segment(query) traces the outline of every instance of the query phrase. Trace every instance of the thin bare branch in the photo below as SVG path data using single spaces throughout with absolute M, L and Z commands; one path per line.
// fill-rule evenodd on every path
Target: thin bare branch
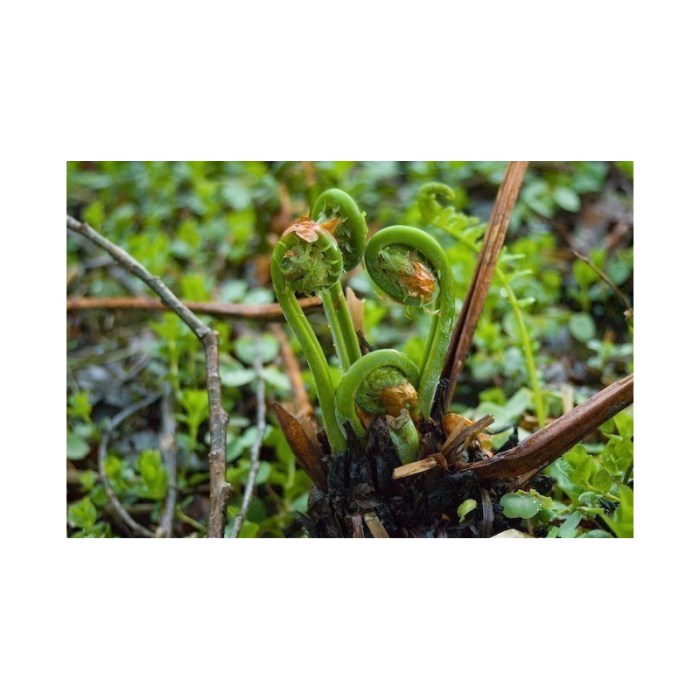
M 155 402 L 159 398 L 159 394 L 152 394 L 124 409 L 112 418 L 101 435 L 98 450 L 98 471 L 101 483 L 114 510 L 128 529 L 144 537 L 150 538 L 155 536 L 154 533 L 134 520 L 121 503 L 110 483 L 106 470 L 106 464 L 108 445 L 114 431 L 127 419 L 139 411 Z
M 452 400 L 460 372 L 471 346 L 478 321 L 480 317 L 505 237 L 515 203 L 528 165 L 528 161 L 513 161 L 508 164 L 503 181 L 499 189 L 491 216 L 488 224 L 472 281 L 453 332 L 442 375 L 449 382 L 445 391 L 445 406 L 449 407 Z
M 281 307 L 275 303 L 258 305 L 216 302 L 200 302 L 182 301 L 183 305 L 192 312 L 217 316 L 240 318 L 250 320 L 273 321 L 279 321 L 284 319 Z M 167 305 L 155 299 L 144 297 L 68 297 L 67 302 L 67 312 L 74 312 L 89 310 L 121 310 L 166 311 L 170 310 Z M 322 303 L 319 297 L 299 298 L 300 307 L 307 313 L 321 308 Z
M 599 275 L 604 282 L 608 285 L 620 300 L 625 307 L 627 314 L 631 315 L 633 311 L 629 300 L 619 287 L 616 285 L 606 272 L 599 267 L 587 256 L 577 250 L 572 245 L 572 253 L 590 267 L 595 273 Z
M 266 414 L 265 395 L 265 383 L 262 374 L 262 364 L 259 343 L 259 336 L 256 336 L 256 346 L 254 364 L 254 368 L 257 376 L 256 383 L 257 427 L 256 439 L 251 448 L 250 455 L 251 464 L 243 497 L 241 508 L 234 521 L 231 532 L 231 538 L 237 538 L 248 511 L 251 502 L 256 480 L 260 465 L 260 453 L 266 424 L 265 419 Z
M 173 518 L 178 495 L 177 480 L 176 443 L 175 444 L 176 426 L 173 410 L 173 399 L 171 387 L 167 385 L 161 403 L 161 431 L 159 446 L 168 480 L 168 488 L 160 522 L 155 536 L 168 538 L 172 537 Z
M 222 409 L 221 394 L 221 382 L 219 374 L 219 355 L 218 334 L 204 323 L 174 295 L 172 291 L 158 278 L 154 276 L 142 265 L 122 249 L 98 233 L 88 225 L 68 216 L 67 221 L 67 228 L 89 240 L 108 252 L 122 267 L 140 279 L 158 295 L 165 306 L 178 315 L 202 343 L 205 352 L 207 390 L 209 402 L 210 449 L 209 456 L 210 486 L 210 496 L 209 537 L 223 537 L 225 511 L 232 489 L 225 478 L 226 442 L 226 429 L 228 422 L 228 414 Z

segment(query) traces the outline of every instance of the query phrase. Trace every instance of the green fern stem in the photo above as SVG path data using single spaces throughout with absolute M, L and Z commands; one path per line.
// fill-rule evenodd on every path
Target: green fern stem
M 288 322 L 299 342 L 310 369 L 315 383 L 328 440 L 333 453 L 343 452 L 346 448 L 345 438 L 338 424 L 335 413 L 334 391 L 327 362 L 320 344 L 299 304 L 295 294 L 311 294 L 336 284 L 342 270 L 342 257 L 334 239 L 329 234 L 319 233 L 315 241 L 305 240 L 292 231 L 284 235 L 274 248 L 271 260 L 271 277 L 278 301 Z
M 496 277 L 505 290 L 512 308 L 519 330 L 521 343 L 526 361 L 526 365 L 529 381 L 533 396 L 538 423 L 540 428 L 545 427 L 547 415 L 543 393 L 540 384 L 534 358 L 534 354 L 531 340 L 520 305 L 516 296 L 502 271 L 496 266 Z
M 361 259 L 365 249 L 367 229 L 364 215 L 350 196 L 342 190 L 332 188 L 322 193 L 315 202 L 311 216 L 320 225 L 328 225 L 337 243 L 343 259 L 343 268 L 346 273 L 355 268 Z M 335 284 L 320 294 L 342 370 L 347 371 L 351 365 L 361 357 L 359 342 L 351 319 L 340 279 Z

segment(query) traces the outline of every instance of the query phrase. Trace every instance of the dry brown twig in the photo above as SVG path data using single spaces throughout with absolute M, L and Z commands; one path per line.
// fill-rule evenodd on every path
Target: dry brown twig
M 226 430 L 228 422 L 228 414 L 222 409 L 221 390 L 221 382 L 219 374 L 219 354 L 218 333 L 205 324 L 173 294 L 167 286 L 121 248 L 99 234 L 87 224 L 67 215 L 67 228 L 89 240 L 108 252 L 122 267 L 140 279 L 159 296 L 165 306 L 172 311 L 191 329 L 203 346 L 206 366 L 206 380 L 209 403 L 210 448 L 209 457 L 210 485 L 210 512 L 208 533 L 210 537 L 223 537 L 226 506 L 231 494 L 231 488 L 225 479 L 226 441 Z
M 182 301 L 183 306 L 193 312 L 217 316 L 240 318 L 249 320 L 276 321 L 284 320 L 284 316 L 280 306 L 276 303 L 258 305 L 216 302 L 198 302 Z M 67 312 L 74 312 L 88 310 L 127 310 L 164 311 L 174 310 L 166 304 L 155 299 L 144 297 L 68 297 L 67 302 Z M 307 313 L 321 308 L 322 301 L 317 297 L 310 297 L 298 299 L 301 308 Z
M 473 470 L 480 479 L 500 479 L 515 481 L 517 485 L 523 485 L 539 471 L 559 457 L 606 421 L 633 402 L 634 376 L 629 375 L 602 390 L 586 401 L 531 435 L 514 448 L 477 462 L 456 464 L 457 471 Z M 410 465 L 404 465 L 394 470 L 393 479 L 404 478 L 439 466 L 443 468 L 444 457 L 438 452 Z
M 442 376 L 449 381 L 445 393 L 445 404 L 448 408 L 452 400 L 458 379 L 471 345 L 478 321 L 480 317 L 505 237 L 514 206 L 528 165 L 528 161 L 513 161 L 508 164 L 503 181 L 499 189 L 491 216 L 489 220 L 483 243 L 469 290 L 454 329 L 445 362 Z
M 464 466 L 464 469 L 473 469 L 479 478 L 490 479 L 519 479 L 522 483 L 559 457 L 590 433 L 633 402 L 634 375 L 629 375 L 623 379 L 613 383 L 570 411 L 528 437 L 515 447 L 485 460 Z

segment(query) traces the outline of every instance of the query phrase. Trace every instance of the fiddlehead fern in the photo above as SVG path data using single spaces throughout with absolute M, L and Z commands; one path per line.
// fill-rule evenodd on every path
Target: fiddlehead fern
M 331 189 L 322 193 L 315 202 L 311 215 L 316 222 L 330 232 L 337 242 L 343 258 L 343 267 L 345 272 L 354 269 L 361 260 L 365 247 L 367 228 L 364 216 L 353 199 L 346 193 L 338 189 Z M 358 339 L 350 316 L 340 279 L 320 293 L 342 369 L 346 371 L 361 355 Z
M 342 379 L 336 391 L 336 411 L 338 422 L 342 425 L 349 423 L 356 434 L 360 437 L 364 437 L 366 432 L 357 412 L 357 405 L 371 415 L 385 415 L 397 417 L 404 411 L 414 415 L 418 402 L 418 395 L 416 389 L 419 379 L 419 372 L 415 365 L 406 355 L 395 350 L 384 349 L 371 352 L 356 361 Z M 408 427 L 412 427 L 410 444 L 417 450 L 418 440 L 417 432 L 411 420 L 401 424 L 405 433 Z M 399 455 L 409 462 L 414 456 Z
M 344 268 L 346 272 L 355 268 L 361 260 L 365 249 L 367 231 L 367 227 L 364 216 L 353 199 L 344 191 L 337 189 L 330 189 L 322 193 L 315 202 L 311 215 L 314 220 L 321 224 L 330 221 L 336 221 L 332 233 L 338 243 L 343 259 Z
M 461 236 L 468 235 L 477 235 L 485 231 L 485 226 L 481 225 L 478 217 L 470 217 L 458 211 L 448 203 L 455 199 L 454 191 L 447 185 L 440 183 L 426 183 L 420 188 L 417 200 L 419 212 L 424 220 L 452 233 L 458 231 Z
M 391 226 L 376 233 L 369 240 L 365 253 L 365 262 L 370 275 L 379 288 L 396 300 L 404 304 L 424 307 L 433 317 L 420 370 L 420 378 L 418 388 L 420 414 L 429 419 L 454 320 L 454 296 L 452 272 L 444 250 L 432 237 L 418 229 L 406 226 Z
M 316 385 L 321 410 L 330 446 L 334 453 L 345 451 L 346 443 L 335 416 L 334 393 L 329 370 L 321 347 L 296 298 L 295 293 L 307 294 L 326 289 L 338 281 L 343 267 L 342 255 L 334 238 L 313 221 L 302 220 L 286 231 L 274 248 L 271 260 L 271 278 L 280 305 L 301 346 L 303 354 L 306 358 Z

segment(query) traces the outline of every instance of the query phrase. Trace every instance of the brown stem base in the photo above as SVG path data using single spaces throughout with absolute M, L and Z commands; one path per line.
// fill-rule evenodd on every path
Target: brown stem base
M 633 374 L 608 387 L 529 437 L 514 448 L 487 458 L 468 426 L 455 429 L 450 437 L 446 436 L 439 425 L 431 423 L 423 426 L 421 460 L 401 466 L 391 444 L 385 419 L 376 419 L 370 427 L 367 447 L 363 446 L 351 433 L 348 437 L 348 452 L 325 459 L 326 479 L 317 478 L 304 524 L 311 537 L 489 537 L 517 526 L 517 522 L 505 517 L 499 505 L 500 497 L 531 482 L 542 493 L 552 486 L 551 480 L 537 475 L 541 470 L 633 401 Z M 471 516 L 461 522 L 456 509 L 467 499 L 473 499 L 477 505 Z M 491 419 L 486 417 L 472 426 L 481 430 Z

